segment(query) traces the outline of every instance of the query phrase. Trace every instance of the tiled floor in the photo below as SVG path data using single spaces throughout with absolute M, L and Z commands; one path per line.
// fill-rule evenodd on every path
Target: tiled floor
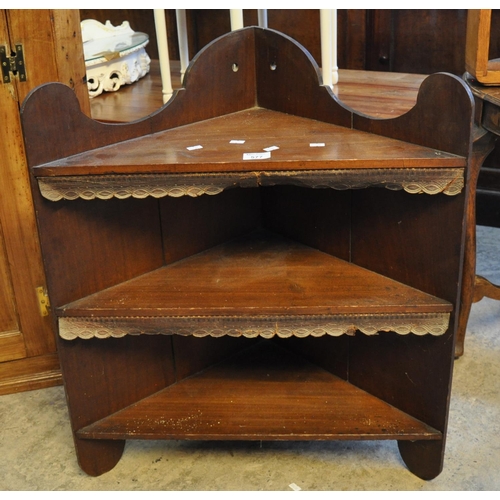
M 262 443 L 230 442 L 128 441 L 122 459 L 113 470 L 97 478 L 89 477 L 79 469 L 74 452 L 63 390 L 59 387 L 0 397 L 0 491 L 44 490 L 188 490 L 192 491 L 225 490 L 251 491 L 260 490 L 291 491 L 298 487 L 305 491 L 344 490 L 420 490 L 424 491 L 453 490 L 500 490 L 500 301 L 484 299 L 473 306 L 469 323 L 464 355 L 455 365 L 446 454 L 443 472 L 433 481 L 422 481 L 407 471 L 401 459 L 395 442 L 288 442 Z M 500 229 L 478 227 L 478 273 L 496 283 L 500 283 Z

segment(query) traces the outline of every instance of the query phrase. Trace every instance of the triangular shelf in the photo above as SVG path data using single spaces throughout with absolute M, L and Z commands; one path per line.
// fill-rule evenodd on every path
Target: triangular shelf
M 403 334 L 411 333 L 440 335 L 446 332 L 452 307 L 450 303 L 314 249 L 268 232 L 255 232 L 74 302 L 58 309 L 60 334 L 64 339 L 120 337 L 129 334 L 169 334 L 202 336 L 291 337 L 353 334 L 357 329 L 369 334 L 390 330 Z
M 78 431 L 79 438 L 94 439 L 130 439 L 165 438 L 262 440 L 271 439 L 311 440 L 320 439 L 367 439 L 434 440 L 443 438 L 440 432 L 360 389 L 268 341 L 263 341 L 254 347 L 248 349 L 228 360 L 186 379 Z

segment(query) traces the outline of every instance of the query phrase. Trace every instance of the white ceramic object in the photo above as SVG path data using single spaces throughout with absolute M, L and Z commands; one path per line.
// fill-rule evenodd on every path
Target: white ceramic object
M 105 91 L 117 91 L 122 85 L 134 83 L 149 72 L 151 60 L 147 54 L 145 48 L 149 41 L 148 34 L 133 31 L 126 20 L 119 26 L 113 26 L 108 20 L 105 25 L 95 20 L 83 20 L 81 25 L 89 95 L 95 97 Z

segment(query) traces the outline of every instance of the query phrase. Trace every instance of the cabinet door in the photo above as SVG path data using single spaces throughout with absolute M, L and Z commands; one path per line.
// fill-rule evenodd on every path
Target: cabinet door
M 50 314 L 45 316 L 41 315 L 37 287 L 45 288 L 45 280 L 29 183 L 28 170 L 25 158 L 19 114 L 20 104 L 32 88 L 49 81 L 60 81 L 72 86 L 79 97 L 83 110 L 89 114 L 90 107 L 85 82 L 85 72 L 78 10 L 24 10 L 0 10 L 0 45 L 5 47 L 8 57 L 14 52 L 17 44 L 22 44 L 27 76 L 26 81 L 21 81 L 18 75 L 10 73 L 11 82 L 0 82 L 0 333 L 0 394 L 50 385 L 60 381 L 54 336 Z

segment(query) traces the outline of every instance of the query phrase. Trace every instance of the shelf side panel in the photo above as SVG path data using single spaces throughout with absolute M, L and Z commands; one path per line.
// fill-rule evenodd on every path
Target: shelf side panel
M 109 415 L 161 390 L 175 381 L 174 362 L 171 337 L 149 337 L 87 341 L 68 342 L 61 339 L 58 343 L 58 350 L 61 362 L 66 392 L 69 403 L 70 417 L 73 430 L 79 429 Z
M 242 110 L 255 106 L 255 48 L 253 27 L 225 35 L 210 43 L 192 60 L 184 78 L 184 88 L 174 92 L 172 98 L 161 108 L 150 116 L 131 123 L 112 124 L 95 121 L 82 113 L 73 90 L 66 85 L 54 82 L 42 85 L 33 90 L 23 102 L 21 113 L 28 162 L 31 167 L 108 145 L 139 137 L 159 131 Z
M 459 290 L 463 257 L 463 228 L 465 193 L 461 193 L 456 196 L 410 196 L 400 191 L 367 189 L 360 191 L 353 191 L 351 252 L 353 263 L 445 300 L 453 304 L 457 303 Z
M 392 334 L 380 336 L 375 343 L 368 338 L 351 338 L 350 365 L 350 380 L 358 386 L 444 431 L 446 426 L 454 353 L 454 335 L 459 304 L 463 255 L 463 225 L 465 192 L 453 197 L 412 197 L 400 192 L 377 192 L 368 191 L 353 193 L 352 262 L 444 299 L 453 305 L 448 332 L 431 342 L 427 338 L 413 339 L 409 337 L 402 338 Z
M 105 124 L 93 120 L 81 112 L 76 96 L 71 88 L 61 83 L 54 82 L 42 85 L 33 90 L 26 98 L 21 108 L 21 117 L 28 165 L 31 167 L 111 144 L 151 133 L 151 125 L 147 120 L 126 124 Z
M 94 293 L 162 266 L 164 262 L 163 256 L 158 201 L 153 199 L 139 200 L 95 200 L 91 203 L 84 200 L 64 201 L 54 203 L 41 198 L 39 192 L 35 191 L 34 196 L 37 203 L 39 228 L 51 306 L 55 308 L 71 301 Z
M 453 75 L 442 73 L 436 73 L 428 77 L 423 81 L 418 93 L 416 105 L 406 113 L 396 118 L 383 120 L 375 119 L 359 114 L 353 114 L 353 128 L 380 135 L 397 139 L 466 157 L 470 155 L 474 114 L 474 99 L 470 90 L 461 79 Z
M 163 109 L 151 116 L 153 131 L 169 129 L 181 125 L 215 117 L 254 107 L 256 103 L 255 54 L 255 41 L 254 26 L 230 32 L 209 43 L 195 55 L 187 69 L 182 82 L 185 90 L 180 91 L 169 101 Z

